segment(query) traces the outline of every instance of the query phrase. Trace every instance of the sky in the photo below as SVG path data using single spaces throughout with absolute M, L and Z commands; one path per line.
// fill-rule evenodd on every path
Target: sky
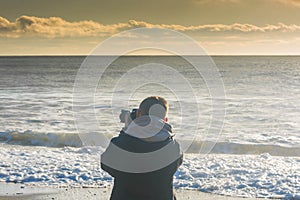
M 153 0 L 149 1 L 141 0 L 40 0 L 0 0 L 1 4 L 0 11 L 0 55 L 88 55 L 95 47 L 106 39 L 123 31 L 144 27 L 151 28 L 167 28 L 187 35 L 197 41 L 209 55 L 300 55 L 300 0 Z

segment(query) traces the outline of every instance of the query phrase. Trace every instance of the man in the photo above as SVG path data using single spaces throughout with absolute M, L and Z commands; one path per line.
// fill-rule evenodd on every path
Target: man
M 156 96 L 151 96 L 142 101 L 136 113 L 136 118 L 122 130 L 118 136 L 112 139 L 108 147 L 101 157 L 101 166 L 103 170 L 107 171 L 110 175 L 114 177 L 114 185 L 110 200 L 172 200 L 176 199 L 173 190 L 173 175 L 182 163 L 183 157 L 178 144 L 174 139 L 171 127 L 167 122 L 168 103 L 164 98 Z

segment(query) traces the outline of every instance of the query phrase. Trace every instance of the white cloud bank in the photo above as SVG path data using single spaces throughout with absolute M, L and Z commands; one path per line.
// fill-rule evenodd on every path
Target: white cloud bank
M 144 27 L 153 28 L 167 28 L 187 34 L 197 41 L 211 54 L 223 54 L 230 55 L 234 54 L 243 55 L 263 54 L 280 55 L 286 54 L 291 55 L 300 55 L 300 26 L 296 24 L 285 24 L 281 23 L 275 24 L 268 24 L 263 26 L 259 26 L 252 24 L 244 24 L 238 23 L 226 25 L 227 24 L 210 24 L 194 26 L 186 26 L 174 24 L 153 24 L 142 21 L 131 20 L 126 23 L 121 23 L 105 25 L 94 21 L 86 21 L 70 22 L 58 17 L 43 18 L 31 16 L 21 16 L 12 22 L 0 16 L 0 42 L 1 44 L 0 55 L 76 55 L 83 55 L 87 54 L 98 44 L 106 38 L 125 30 Z
M 300 26 L 293 24 L 287 25 L 282 23 L 265 25 L 266 26 L 258 26 L 251 24 L 241 24 L 237 23 L 228 25 L 222 24 L 215 24 L 192 26 L 187 26 L 172 24 L 153 24 L 141 21 L 130 20 L 126 23 L 122 23 L 106 25 L 93 21 L 88 21 L 70 22 L 58 17 L 43 18 L 31 16 L 22 16 L 18 18 L 13 22 L 11 22 L 0 16 L 0 37 L 18 38 L 23 37 L 38 37 L 53 38 L 76 37 L 108 37 L 118 32 L 134 28 L 146 27 L 151 28 L 165 28 L 193 34 L 227 34 L 235 34 L 264 33 L 300 33 Z
M 16 22 L 10 22 L 6 19 L 0 16 L 0 36 L 5 37 L 12 37 L 33 36 L 46 37 L 50 38 L 59 37 L 76 37 L 97 36 L 101 36 L 114 33 L 114 31 L 123 26 L 122 24 L 108 25 L 108 26 L 92 21 L 69 22 L 63 19 L 58 17 L 42 18 L 31 16 L 21 16 L 14 21 Z

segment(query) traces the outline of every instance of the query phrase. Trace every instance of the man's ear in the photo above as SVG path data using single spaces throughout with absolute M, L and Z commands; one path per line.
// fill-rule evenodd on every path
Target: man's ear
M 168 118 L 167 117 L 163 120 L 166 122 L 168 122 Z

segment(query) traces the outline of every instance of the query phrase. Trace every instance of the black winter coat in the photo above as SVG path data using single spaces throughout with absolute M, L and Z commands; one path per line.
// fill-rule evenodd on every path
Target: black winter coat
M 132 173 L 120 171 L 108 166 L 101 161 L 101 168 L 106 171 L 112 176 L 114 177 L 114 184 L 110 200 L 171 200 L 175 199 L 173 191 L 173 176 L 178 168 L 182 163 L 183 157 L 180 151 L 179 144 L 171 137 L 163 141 L 155 142 L 149 142 L 129 135 L 121 131 L 118 137 L 113 138 L 110 142 L 123 150 L 135 153 L 145 153 L 152 152 L 158 150 L 167 145 L 171 145 L 170 146 L 176 155 L 178 159 L 173 162 L 167 166 L 157 170 L 143 173 Z M 106 151 L 102 154 L 101 159 L 105 156 L 106 158 L 115 159 L 109 155 L 109 149 L 111 148 L 111 144 L 110 144 Z

